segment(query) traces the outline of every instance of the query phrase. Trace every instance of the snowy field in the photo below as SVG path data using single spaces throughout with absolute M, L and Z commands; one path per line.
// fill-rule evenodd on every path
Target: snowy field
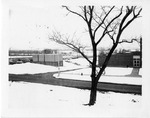
M 125 94 L 112 92 L 108 92 L 104 93 L 98 92 L 97 97 L 97 101 L 95 105 L 90 107 L 82 105 L 88 103 L 89 99 L 89 94 L 90 94 L 88 90 L 83 90 L 58 86 L 47 85 L 31 83 L 21 82 L 15 82 L 11 83 L 10 81 L 9 90 L 9 98 L 7 116 L 16 117 L 16 116 L 21 117 L 21 116 L 28 117 L 30 116 L 35 117 L 67 117 L 121 117 L 135 117 L 140 116 L 141 112 L 141 96 L 137 95 L 129 94 Z
M 89 99 L 90 92 L 88 90 L 84 90 L 72 88 L 57 86 L 41 84 L 34 83 L 20 82 L 9 82 L 8 111 L 6 111 L 7 116 L 16 117 L 16 116 L 20 117 L 22 116 L 27 117 L 31 116 L 32 117 L 49 117 L 47 116 L 56 117 L 113 117 L 135 117 L 140 116 L 141 112 L 142 96 L 138 95 L 120 93 L 110 92 L 106 92 L 104 93 L 98 92 L 97 96 L 97 100 L 95 105 L 91 107 L 82 105 L 88 103 Z M 90 80 L 89 76 L 91 71 L 86 60 L 80 58 L 78 59 L 71 60 L 68 62 L 64 62 L 64 66 L 59 68 L 60 71 L 65 70 L 69 70 L 82 68 L 83 69 L 59 73 L 59 77 L 56 73 L 54 76 L 57 77 L 72 79 Z M 52 66 L 39 64 L 29 63 L 22 64 L 9 65 L 9 74 L 33 74 L 51 72 L 58 72 L 58 67 L 54 67 Z M 123 82 L 128 82 L 136 84 L 141 84 L 141 78 L 127 77 L 119 77 L 120 79 L 116 79 L 115 75 L 121 76 L 130 74 L 133 68 L 117 68 L 107 67 L 105 75 L 107 76 L 102 76 L 101 81 L 108 81 Z M 127 80 L 130 79 L 130 81 Z M 141 69 L 140 72 L 141 74 Z
M 142 78 L 140 77 L 128 77 L 124 75 L 128 75 L 131 74 L 133 68 L 121 68 L 111 67 L 107 67 L 105 71 L 105 76 L 101 76 L 100 80 L 98 81 L 101 82 L 107 82 L 116 83 L 127 84 L 138 85 L 142 85 Z M 70 79 L 74 80 L 78 80 L 91 81 L 90 75 L 91 71 L 91 68 L 84 68 L 86 69 L 82 69 L 73 71 L 63 72 L 58 74 L 54 74 L 54 77 L 59 78 Z
M 56 72 L 58 71 L 58 67 L 56 67 L 48 65 L 39 64 L 33 63 L 22 63 L 24 64 L 19 64 L 9 65 L 9 73 L 12 74 L 32 74 L 41 73 L 52 72 Z M 60 71 L 76 69 L 82 68 L 86 68 L 90 65 L 89 64 L 84 58 L 77 58 L 79 59 L 74 59 L 70 60 L 67 62 L 68 61 L 63 61 L 63 65 L 64 64 L 61 68 L 60 66 L 59 69 Z M 107 67 L 105 71 L 106 72 L 105 75 L 126 75 L 130 74 L 133 68 L 127 68 L 111 67 Z M 88 74 L 89 76 L 91 70 L 89 69 L 82 69 L 84 70 L 80 70 L 72 72 L 73 74 L 76 73 L 80 74 L 82 73 L 86 75 Z M 143 74 L 142 73 L 142 70 L 140 69 L 139 75 Z
M 36 74 L 40 73 L 55 72 L 67 70 L 74 70 L 73 71 L 63 72 L 62 72 L 58 74 L 55 74 L 54 77 L 59 78 L 71 79 L 80 80 L 90 81 L 91 80 L 90 77 L 91 69 L 88 67 L 89 63 L 83 58 L 79 58 L 77 59 L 73 59 L 66 62 L 67 61 L 62 62 L 64 63 L 64 66 L 57 68 L 59 67 L 49 66 L 51 65 L 46 65 L 31 63 L 25 63 L 21 64 L 9 65 L 9 73 L 12 74 Z M 118 83 L 127 84 L 142 85 L 142 78 L 138 77 L 125 77 L 123 76 L 131 74 L 133 68 L 129 68 L 111 67 L 107 67 L 105 71 L 105 76 L 102 76 L 100 80 L 100 82 L 105 82 Z M 140 68 L 139 75 L 141 75 L 142 71 Z M 80 70 L 75 70 L 72 69 L 78 69 Z
M 57 68 L 59 67 L 56 67 L 48 65 L 39 64 L 33 63 L 27 63 L 19 64 L 9 65 L 9 73 L 12 74 L 35 74 L 39 73 L 54 72 L 58 72 L 58 70 L 62 70 L 61 71 L 74 69 L 83 68 L 87 67 L 87 65 L 77 65 L 73 63 L 69 62 L 71 63 L 64 61 L 63 62 L 64 66 Z

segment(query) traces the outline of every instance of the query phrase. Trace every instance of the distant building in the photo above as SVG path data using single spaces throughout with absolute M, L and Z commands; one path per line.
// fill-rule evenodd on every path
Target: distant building
M 109 61 L 108 66 L 115 67 L 128 67 L 141 68 L 142 66 L 141 52 L 137 51 L 136 52 L 124 53 L 117 53 L 112 55 Z M 98 63 L 99 61 L 98 65 L 101 66 L 102 66 L 103 63 L 106 57 L 106 54 L 102 53 L 98 56 Z
M 45 49 L 41 52 L 44 54 L 57 54 L 58 52 L 58 50 L 54 49 L 56 50 L 52 49 L 54 50 L 50 49 Z
M 35 54 L 37 55 L 33 55 L 33 63 L 38 63 L 47 65 L 58 66 L 63 66 L 63 58 L 61 54 Z
M 21 63 L 32 62 L 32 56 L 9 56 L 9 64 L 16 64 Z
M 63 66 L 63 59 L 62 55 L 58 53 L 58 50 L 46 49 L 42 50 L 9 50 L 9 64 L 23 63 L 28 62 L 38 63 L 47 65 L 58 66 Z
M 9 56 L 28 56 L 36 54 L 57 54 L 58 52 L 58 50 L 54 49 L 56 50 L 50 49 L 45 49 L 43 50 L 9 50 Z

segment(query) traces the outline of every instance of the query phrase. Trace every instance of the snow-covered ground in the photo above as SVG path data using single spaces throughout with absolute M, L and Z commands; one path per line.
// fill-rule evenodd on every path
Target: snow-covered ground
M 9 65 L 9 73 L 12 74 L 32 74 L 41 73 L 52 72 L 56 72 L 58 71 L 58 67 L 56 67 L 48 65 L 39 64 L 33 63 L 22 63 L 24 64 L 19 64 Z M 76 69 L 81 68 L 85 68 L 89 66 L 89 64 L 86 60 L 82 58 L 77 58 L 79 59 L 73 59 L 68 61 L 70 62 L 63 61 L 63 65 L 64 64 L 61 68 L 60 66 L 59 69 L 60 71 Z M 105 75 L 126 75 L 130 74 L 133 68 L 127 68 L 111 67 L 107 67 L 105 70 Z M 91 71 L 91 69 L 90 68 L 86 68 L 88 69 L 78 70 L 70 73 L 74 74 L 78 73 L 79 74 L 84 73 L 82 74 L 88 75 L 86 74 L 90 75 Z M 142 71 L 141 68 L 139 73 L 141 76 Z
M 121 68 L 111 67 L 107 67 L 105 71 L 105 73 L 106 71 L 105 76 L 102 76 L 99 81 L 102 82 L 118 83 L 125 84 L 141 85 L 142 85 L 142 78 L 138 77 L 130 77 L 128 76 L 128 77 L 124 75 L 127 75 L 131 74 L 133 68 Z M 90 75 L 91 71 L 91 68 L 84 68 L 86 69 L 82 69 L 73 71 L 63 72 L 58 74 L 54 74 L 54 77 L 58 78 L 71 79 L 78 80 L 91 81 Z
M 64 64 L 63 66 L 58 68 L 59 67 L 56 67 L 48 65 L 39 64 L 33 63 L 27 63 L 19 64 L 9 65 L 9 73 L 12 74 L 35 74 L 40 73 L 53 72 L 57 72 L 58 70 L 62 70 L 60 71 L 75 69 L 88 67 L 85 65 L 78 65 L 64 61 L 63 64 Z
M 75 63 L 81 66 L 89 66 L 89 62 L 84 58 L 77 58 L 75 59 L 70 59 L 69 61 L 73 63 Z
M 35 117 L 45 117 L 49 116 L 53 117 L 57 116 L 62 117 L 83 117 L 81 116 L 90 117 L 118 117 L 122 116 L 131 117 L 135 117 L 140 115 L 141 111 L 141 97 L 143 96 L 138 95 L 118 93 L 112 92 L 108 92 L 104 93 L 98 92 L 97 97 L 97 101 L 95 105 L 90 107 L 82 105 L 88 103 L 90 94 L 89 90 L 84 90 L 72 88 L 57 86 L 41 84 L 34 83 L 18 82 L 9 82 L 8 110 L 5 112 L 7 116 L 16 117 L 16 116 L 20 117 L 22 116 L 26 117 L 30 116 Z M 90 76 L 91 71 L 86 60 L 79 58 L 80 59 L 69 60 L 69 62 L 64 62 L 64 66 L 60 67 L 60 71 L 63 70 L 69 70 L 83 68 L 83 69 L 73 71 L 65 72 L 60 73 L 59 77 L 64 78 L 73 79 L 79 79 L 90 80 L 89 76 Z M 59 67 L 54 67 L 52 66 L 39 64 L 29 63 L 25 63 L 22 64 L 9 65 L 9 73 L 14 74 L 31 74 L 51 72 L 57 72 Z M 120 76 L 130 74 L 133 68 L 118 68 L 108 67 L 105 74 L 106 76 L 102 76 L 101 81 L 107 81 L 124 82 L 130 79 L 130 83 L 141 84 L 141 78 L 125 77 L 120 77 L 116 79 L 116 75 Z M 58 77 L 56 73 L 54 76 Z M 81 77 L 81 73 L 83 74 Z
M 84 117 L 82 116 L 89 117 L 135 117 L 140 116 L 141 110 L 141 96 L 137 95 L 129 94 L 125 94 L 112 92 L 108 92 L 104 93 L 98 92 L 97 96 L 97 100 L 95 105 L 90 107 L 82 105 L 88 103 L 89 99 L 89 94 L 91 93 L 87 90 L 82 90 L 73 88 L 69 88 L 65 87 L 48 85 L 31 83 L 21 82 L 12 82 L 14 83 L 10 83 L 9 90 L 9 94 L 8 111 L 6 111 L 6 116 L 17 117 L 15 116 L 22 117 L 20 116 L 29 117 L 29 116 L 36 117 L 45 117 L 49 116 L 54 117 L 68 117 L 66 116 L 73 117 Z
M 88 67 L 88 62 L 83 58 L 79 58 L 77 59 L 73 59 L 66 62 L 65 60 L 64 62 L 64 66 L 58 68 L 53 66 L 40 64 L 30 63 L 17 64 L 13 65 L 9 65 L 9 73 L 12 74 L 35 74 L 39 73 L 54 72 L 62 71 L 67 70 L 78 69 L 80 70 L 76 70 L 72 71 L 64 72 L 59 73 L 59 77 L 58 74 L 55 74 L 54 77 L 59 78 L 71 79 L 80 80 L 90 81 L 91 80 L 90 78 L 91 68 Z M 127 84 L 142 85 L 142 78 L 136 77 L 125 77 L 125 75 L 127 75 L 131 74 L 133 68 L 129 68 L 111 67 L 107 67 L 105 70 L 105 75 L 107 76 L 102 76 L 100 80 L 100 82 L 104 82 L 119 83 Z M 141 68 L 139 74 L 141 75 Z M 84 69 L 79 69 L 81 68 L 83 68 Z

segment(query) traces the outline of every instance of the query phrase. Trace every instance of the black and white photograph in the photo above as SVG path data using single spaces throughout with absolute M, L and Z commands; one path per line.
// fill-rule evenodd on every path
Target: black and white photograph
M 126 1 L 123 2 L 115 0 L 109 2 L 91 1 L 83 2 L 75 1 L 65 2 L 46 0 L 2 0 L 1 4 L 2 8 L 1 22 L 2 26 L 1 55 L 1 86 L 2 92 L 1 96 L 2 100 L 1 104 L 2 118 L 43 117 L 96 117 L 103 118 L 107 117 L 114 118 L 128 117 L 141 118 L 150 118 L 150 113 L 147 111 L 150 106 L 148 99 L 150 98 L 148 94 L 150 86 L 146 85 L 150 82 L 148 75 L 148 70 L 149 50 L 150 43 L 148 34 L 150 25 L 149 20 L 148 1 L 146 0 L 142 2 L 140 0 L 128 2 Z

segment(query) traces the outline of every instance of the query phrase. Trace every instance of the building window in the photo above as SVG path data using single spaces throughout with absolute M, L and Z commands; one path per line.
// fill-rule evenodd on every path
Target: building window
M 140 56 L 133 56 L 133 67 L 140 67 Z

